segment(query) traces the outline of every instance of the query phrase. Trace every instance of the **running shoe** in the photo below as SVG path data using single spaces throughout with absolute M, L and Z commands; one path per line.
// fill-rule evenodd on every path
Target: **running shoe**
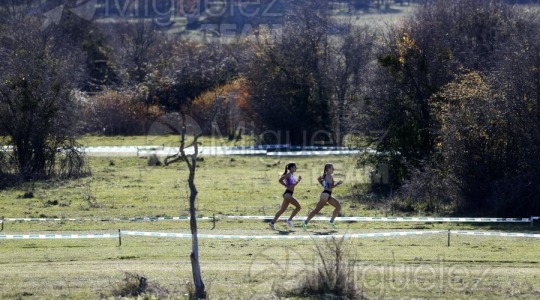
M 275 223 L 270 222 L 269 225 L 272 230 L 276 230 L 275 225 Z
M 338 229 L 338 226 L 333 222 L 328 222 L 328 223 L 332 228 L 337 229 Z
M 302 226 L 305 232 L 306 231 L 307 231 L 308 226 L 309 225 L 304 222 L 302 222 Z
M 290 227 L 294 227 L 294 225 L 292 221 L 293 220 L 287 220 L 287 225 Z

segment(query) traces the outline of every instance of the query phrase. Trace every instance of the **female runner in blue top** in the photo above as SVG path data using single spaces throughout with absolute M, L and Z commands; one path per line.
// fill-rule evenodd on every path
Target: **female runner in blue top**
M 297 180 L 294 174 L 297 169 L 296 163 L 292 162 L 286 165 L 284 173 L 280 177 L 278 182 L 287 188 L 283 194 L 283 201 L 280 210 L 276 214 L 273 220 L 269 224 L 272 230 L 276 230 L 275 223 L 291 203 L 295 208 L 291 214 L 287 221 L 288 226 L 294 227 L 292 220 L 295 215 L 302 209 L 297 199 L 296 200 L 293 196 L 295 186 L 301 181 L 302 177 L 300 175 Z
M 329 223 L 333 228 L 337 228 L 334 222 L 335 219 L 338 215 L 341 209 L 341 205 L 335 198 L 331 196 L 333 188 L 342 184 L 343 183 L 341 180 L 334 184 L 333 176 L 334 168 L 332 164 L 328 163 L 324 166 L 324 171 L 322 176 L 318 178 L 319 183 L 323 186 L 324 189 L 321 193 L 319 201 L 315 209 L 310 212 L 306 220 L 302 223 L 302 227 L 306 230 L 309 222 L 327 203 L 331 205 L 335 208 L 333 212 Z

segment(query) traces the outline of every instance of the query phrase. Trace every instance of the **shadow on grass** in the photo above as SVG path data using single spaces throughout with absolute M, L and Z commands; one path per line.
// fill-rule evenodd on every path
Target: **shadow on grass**
M 320 236 L 329 236 L 335 234 L 339 233 L 338 232 L 337 230 L 329 230 L 331 231 L 326 231 L 314 232 L 313 235 Z
M 474 224 L 478 230 L 494 231 L 509 232 L 520 232 L 529 233 L 536 232 L 540 231 L 540 221 L 533 222 L 533 226 L 529 223 L 484 223 Z
M 289 234 L 296 232 L 293 230 L 277 230 L 278 234 L 281 235 L 291 235 Z

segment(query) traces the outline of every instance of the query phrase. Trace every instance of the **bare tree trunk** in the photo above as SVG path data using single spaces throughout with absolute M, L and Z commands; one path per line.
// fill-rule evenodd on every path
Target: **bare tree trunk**
M 190 216 L 189 225 L 191 228 L 191 270 L 193 274 L 193 281 L 195 285 L 195 290 L 197 295 L 197 299 L 206 299 L 206 293 L 202 279 L 201 272 L 201 267 L 199 263 L 199 241 L 197 237 L 197 220 L 195 214 L 195 199 L 197 196 L 197 189 L 190 175 L 189 188 L 191 192 L 189 199 L 189 218 Z
M 190 173 L 188 183 L 190 190 L 190 225 L 192 237 L 192 252 L 190 256 L 192 267 L 192 271 L 194 283 L 196 290 L 196 295 L 197 299 L 205 299 L 206 295 L 205 286 L 202 278 L 199 260 L 197 226 L 195 204 L 196 197 L 198 192 L 194 183 L 194 179 L 196 163 L 196 153 L 192 158 L 192 164 L 190 169 Z
M 185 116 L 182 112 L 182 128 L 180 152 L 181 156 L 188 166 L 189 172 L 188 183 L 190 190 L 190 226 L 192 237 L 192 250 L 190 257 L 192 268 L 193 281 L 194 281 L 196 297 L 198 299 L 205 299 L 206 295 L 205 286 L 202 278 L 199 260 L 199 258 L 197 228 L 195 203 L 198 192 L 196 188 L 194 180 L 195 178 L 196 165 L 198 152 L 198 139 L 200 135 L 196 135 L 193 142 L 194 150 L 194 155 L 186 155 L 184 148 L 185 148 L 185 139 L 186 131 Z

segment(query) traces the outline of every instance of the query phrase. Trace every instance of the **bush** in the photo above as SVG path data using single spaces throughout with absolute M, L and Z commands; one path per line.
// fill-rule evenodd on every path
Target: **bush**
M 124 278 L 122 282 L 113 287 L 112 296 L 120 298 L 129 297 L 137 297 L 137 299 L 160 299 L 169 298 L 171 295 L 170 291 L 162 287 L 156 283 L 149 283 L 147 278 L 143 276 L 136 274 L 126 272 Z
M 392 211 L 410 212 L 417 211 L 415 212 L 444 214 L 453 212 L 455 208 L 460 206 L 459 188 L 455 184 L 455 180 L 450 180 L 449 175 L 445 173 L 439 168 L 429 166 L 422 169 L 413 170 L 411 178 L 401 189 L 398 195 L 392 199 L 391 204 Z
M 157 105 L 147 105 L 142 102 L 138 93 L 127 91 L 118 91 L 108 90 L 84 100 L 84 124 L 83 131 L 86 133 L 100 133 L 107 136 L 120 135 L 142 135 L 146 134 L 150 124 L 164 113 Z
M 529 217 L 529 215 L 537 215 L 540 211 L 540 202 L 537 200 L 540 199 L 540 175 L 538 171 L 525 174 L 517 175 L 513 177 L 508 177 L 494 181 L 492 187 L 493 195 L 488 204 L 494 209 L 494 215 Z
M 499 76 L 485 76 L 474 72 L 460 77 L 454 82 L 447 85 L 440 94 L 439 104 L 435 109 L 441 111 L 439 121 L 441 125 L 438 147 L 442 160 L 440 169 L 453 178 L 454 186 L 444 189 L 442 193 L 455 194 L 463 200 L 458 207 L 463 211 L 480 211 L 504 217 L 520 215 L 528 216 L 538 212 L 538 189 L 535 184 L 539 181 L 538 165 L 540 154 L 538 127 L 537 120 L 539 115 L 536 109 L 530 109 L 536 105 L 537 99 L 531 101 L 529 97 L 513 96 L 514 92 L 499 84 L 501 80 Z
M 144 292 L 147 287 L 147 279 L 144 277 L 137 274 L 126 272 L 125 277 L 122 282 L 113 288 L 112 296 L 128 297 L 139 296 Z
M 344 245 L 344 238 L 338 239 L 334 237 L 323 240 L 323 245 L 315 244 L 319 261 L 314 265 L 314 269 L 306 271 L 303 279 L 300 285 L 296 290 L 289 292 L 290 296 L 297 296 L 313 298 L 330 299 L 364 299 L 363 294 L 357 290 L 355 283 L 355 261 L 348 259 L 348 252 Z
M 218 129 L 220 134 L 225 131 L 231 141 L 233 138 L 241 139 L 241 129 L 246 129 L 244 125 L 253 121 L 251 117 L 254 113 L 249 111 L 247 100 L 248 96 L 244 86 L 245 83 L 241 80 L 237 80 L 216 88 L 197 97 L 192 103 L 189 113 L 198 124 L 204 124 L 207 120 L 211 120 L 213 116 L 216 98 L 223 99 L 219 103 L 220 106 L 215 119 L 215 125 L 218 128 L 212 128 L 212 130 Z M 202 134 L 213 134 L 214 132 L 210 130 Z

